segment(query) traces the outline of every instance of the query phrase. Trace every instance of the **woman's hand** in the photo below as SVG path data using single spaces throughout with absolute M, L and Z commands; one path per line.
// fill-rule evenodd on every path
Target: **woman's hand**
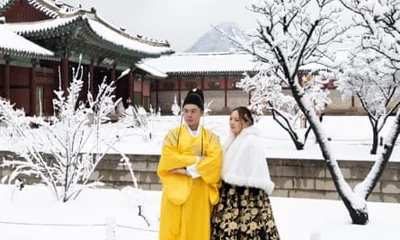
M 173 169 L 168 172 L 171 174 L 176 174 L 187 175 L 187 170 L 184 168 L 176 168 L 178 169 Z

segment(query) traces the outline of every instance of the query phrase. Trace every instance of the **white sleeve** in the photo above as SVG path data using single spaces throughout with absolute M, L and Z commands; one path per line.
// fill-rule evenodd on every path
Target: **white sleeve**
M 201 176 L 197 171 L 196 167 L 198 162 L 200 161 L 200 157 L 197 157 L 196 163 L 186 167 L 187 173 L 187 175 L 191 176 L 193 178 L 197 178 Z

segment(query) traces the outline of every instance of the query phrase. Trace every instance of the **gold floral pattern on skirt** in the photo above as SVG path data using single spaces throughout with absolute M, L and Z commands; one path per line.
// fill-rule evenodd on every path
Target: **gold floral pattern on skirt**
M 241 187 L 224 183 L 223 184 L 220 190 L 220 201 L 214 208 L 211 221 L 211 240 L 279 240 L 280 238 L 275 222 L 269 198 L 267 193 L 260 189 L 248 187 Z

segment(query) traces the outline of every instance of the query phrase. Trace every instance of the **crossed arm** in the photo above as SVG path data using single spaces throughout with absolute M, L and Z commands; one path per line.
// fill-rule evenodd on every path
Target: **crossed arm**
M 220 179 L 220 172 L 222 159 L 222 148 L 219 141 L 219 138 L 215 136 L 211 136 L 209 147 L 206 150 L 205 156 L 196 156 L 196 162 L 190 165 L 178 168 L 174 168 L 168 171 L 169 174 L 177 174 L 186 175 L 195 178 L 202 177 L 205 182 L 210 183 L 218 183 Z
M 172 140 L 172 135 L 166 138 L 163 146 L 161 159 L 158 168 L 159 177 L 178 174 L 179 175 L 185 175 L 194 178 L 202 177 L 205 182 L 210 183 L 217 183 L 220 178 L 220 172 L 222 159 L 222 148 L 218 136 L 212 134 L 210 138 L 209 143 L 204 156 L 194 156 L 192 152 L 179 152 Z

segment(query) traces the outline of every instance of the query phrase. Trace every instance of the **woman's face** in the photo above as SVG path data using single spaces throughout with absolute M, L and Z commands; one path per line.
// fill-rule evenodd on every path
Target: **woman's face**
M 239 116 L 239 115 L 238 111 L 233 111 L 230 116 L 230 118 L 229 122 L 231 131 L 235 136 L 239 134 L 243 128 L 247 127 L 248 125 L 248 123 L 244 122 Z

